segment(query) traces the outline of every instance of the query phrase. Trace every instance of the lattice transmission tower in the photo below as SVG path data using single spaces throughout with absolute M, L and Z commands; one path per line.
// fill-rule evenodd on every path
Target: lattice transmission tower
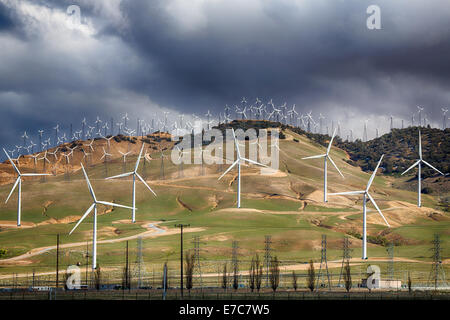
M 326 273 L 328 284 L 329 289 L 331 290 L 331 285 L 330 276 L 327 263 L 327 242 L 326 235 L 322 235 L 321 250 L 321 259 L 319 271 L 317 279 L 317 283 L 316 287 L 318 288 L 325 287 L 324 278 L 324 273 L 326 269 Z
M 353 251 L 350 247 L 351 242 L 348 236 L 345 236 L 343 240 L 342 255 L 342 260 L 340 274 L 338 284 L 339 287 L 343 276 L 344 267 L 345 263 L 351 259 L 351 252 Z
M 440 236 L 436 233 L 432 242 L 434 246 L 431 250 L 433 251 L 432 258 L 433 259 L 431 271 L 429 277 L 429 283 L 434 286 L 435 290 L 436 290 L 439 284 L 446 287 L 446 282 L 445 273 L 444 269 L 442 265 L 442 259 L 441 252 L 442 252 Z
M 271 245 L 272 243 L 270 234 L 265 236 L 265 242 L 264 240 L 265 245 L 264 264 L 266 268 L 266 287 L 269 287 L 269 274 L 271 258 L 271 250 L 272 252 Z

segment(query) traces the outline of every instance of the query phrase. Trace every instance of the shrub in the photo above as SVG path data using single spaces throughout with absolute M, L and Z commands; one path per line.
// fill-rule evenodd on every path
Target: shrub
M 315 287 L 315 271 L 314 267 L 313 262 L 314 261 L 310 260 L 310 265 L 308 269 L 307 283 L 307 287 L 309 288 L 311 292 L 314 291 Z

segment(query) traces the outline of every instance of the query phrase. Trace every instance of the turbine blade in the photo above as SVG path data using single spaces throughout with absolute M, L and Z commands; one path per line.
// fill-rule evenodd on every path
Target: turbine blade
M 372 202 L 376 209 L 383 219 L 388 227 L 390 227 L 390 226 L 386 219 L 379 208 L 372 196 L 368 193 L 367 194 L 368 196 L 371 202 Z
M 106 180 L 111 179 L 120 178 L 129 176 L 133 174 L 133 172 L 127 172 L 129 173 L 125 173 L 114 176 L 109 177 L 105 178 Z
M 239 148 L 235 134 L 234 129 L 233 127 L 232 130 L 234 141 L 235 146 L 237 153 L 238 158 L 240 158 L 241 157 Z
M 6 150 L 3 148 L 3 150 L 7 156 L 9 160 L 13 166 L 14 169 L 20 176 L 20 172 L 16 166 L 13 162 Z
M 328 156 L 328 158 L 333 165 L 337 170 L 342 177 L 344 178 L 343 174 L 341 172 L 334 162 L 330 156 Z
M 142 145 L 139 155 L 137 159 L 134 172 L 138 172 L 137 171 L 139 164 L 140 160 L 145 144 L 143 141 Z
M 373 181 L 375 176 L 384 156 L 384 154 L 383 154 L 380 159 L 376 167 L 371 176 L 366 188 L 366 192 L 368 191 Z
M 434 167 L 430 164 L 424 160 L 421 161 L 436 171 L 442 175 L 444 175 L 443 173 Z
M 136 174 L 136 175 L 147 188 L 156 196 L 157 196 L 156 194 L 150 187 L 142 177 L 137 173 Z
M 265 167 L 269 167 L 268 166 L 252 160 L 245 158 L 241 158 L 241 160 L 246 161 L 253 164 Z
M 328 155 L 330 151 L 334 137 L 335 137 L 337 128 L 335 128 L 334 132 L 331 139 L 327 149 L 327 153 L 326 154 Z
M 31 173 L 27 174 L 21 174 L 21 176 L 49 176 L 52 174 L 38 174 Z
M 309 157 L 300 158 L 304 160 L 305 159 L 309 159 L 322 158 L 326 156 L 326 154 L 321 154 L 323 155 L 308 156 Z
M 219 180 L 224 176 L 238 163 L 239 159 L 237 159 L 225 172 L 217 179 Z
M 80 163 L 86 180 L 87 182 L 88 188 L 94 200 L 95 203 L 96 201 L 96 199 L 95 194 L 92 187 L 87 174 L 82 163 Z
M 329 195 L 354 195 L 363 194 L 366 192 L 364 191 L 349 191 L 351 192 L 347 192 L 333 193 L 326 193 Z
M 420 163 L 421 160 L 416 161 L 412 166 L 411 166 L 400 175 L 402 175 L 406 173 L 407 172 Z
M 129 209 L 134 209 L 131 207 L 122 205 L 110 202 L 102 201 L 98 201 L 96 202 L 104 205 L 119 207 Z M 136 209 L 137 211 L 137 208 Z
M 17 186 L 18 183 L 20 179 L 20 175 L 16 180 L 16 181 L 13 186 L 5 202 L 6 203 L 7 203 L 13 192 Z
M 95 205 L 95 203 L 93 203 L 86 211 L 82 217 L 80 219 L 75 226 L 69 233 L 70 236 L 72 233 L 78 226 L 87 216 L 91 212 Z

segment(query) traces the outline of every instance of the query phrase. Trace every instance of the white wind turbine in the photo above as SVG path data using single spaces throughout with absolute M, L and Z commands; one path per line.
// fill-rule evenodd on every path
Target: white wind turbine
M 436 171 L 442 175 L 444 175 L 443 173 L 424 160 L 423 159 L 422 154 L 421 137 L 421 133 L 419 129 L 419 159 L 411 166 L 405 171 L 400 175 L 404 174 L 417 165 L 418 165 L 418 207 L 421 207 L 421 164 L 423 163 Z
M 305 160 L 303 159 L 309 159 L 324 158 L 324 202 L 327 202 L 327 159 L 330 160 L 330 161 L 337 170 L 342 177 L 344 178 L 343 174 L 341 172 L 336 165 L 330 156 L 329 153 L 330 152 L 333 140 L 336 134 L 336 129 L 335 129 L 332 137 L 329 143 L 326 153 L 324 154 L 313 156 L 305 157 L 301 159 Z
M 368 200 L 372 202 L 374 206 L 383 219 L 387 226 L 390 227 L 390 226 L 386 219 L 377 205 L 374 199 L 369 193 L 369 189 L 374 179 L 374 178 L 384 156 L 383 154 L 379 161 L 368 182 L 365 190 L 359 191 L 355 191 L 335 193 L 331 193 L 328 195 L 356 195 L 363 194 L 363 242 L 362 259 L 367 259 L 367 202 Z
M 130 151 L 129 151 L 125 153 L 124 153 L 119 150 L 119 152 L 122 156 L 124 164 L 125 162 L 126 164 L 126 159 L 127 155 L 128 155 L 132 152 Z
M 114 203 L 102 201 L 97 200 L 95 194 L 88 177 L 82 163 L 80 163 L 87 183 L 90 192 L 93 199 L 93 203 L 87 210 L 77 223 L 74 228 L 70 231 L 69 235 L 71 235 L 78 226 L 89 214 L 94 209 L 93 232 L 93 241 L 92 258 L 93 256 L 92 265 L 92 269 L 96 269 L 96 263 L 97 241 L 97 205 L 102 204 L 108 206 L 119 207 L 129 209 L 133 209 L 127 206 L 121 205 Z
M 3 150 L 7 156 L 18 176 L 5 202 L 6 204 L 17 186 L 18 184 L 18 197 L 17 218 L 17 226 L 21 226 L 21 193 L 22 177 L 41 176 L 48 175 L 50 174 L 44 174 L 30 173 L 24 174 L 20 172 L 13 162 L 6 150 L 3 147 Z
M 232 129 L 233 137 L 234 141 L 234 145 L 236 150 L 237 155 L 237 159 L 221 176 L 217 179 L 219 180 L 229 172 L 233 167 L 237 165 L 238 167 L 238 176 L 237 197 L 237 208 L 240 208 L 241 190 L 241 162 L 245 162 L 246 161 L 252 164 L 261 165 L 259 166 L 268 167 L 265 165 L 252 160 L 241 157 L 240 151 L 239 148 L 235 134 L 233 127 Z
M 133 176 L 132 193 L 132 221 L 134 224 L 135 220 L 135 216 L 136 204 L 135 206 L 136 198 L 136 176 L 156 197 L 156 194 L 145 181 L 137 172 L 143 149 L 145 144 L 143 143 L 138 157 L 136 163 L 134 171 L 106 178 L 107 180 L 109 179 L 120 178 L 129 176 Z
M 106 157 L 110 156 L 110 157 L 113 155 L 105 151 L 104 147 L 102 147 L 103 151 L 103 154 L 101 158 L 99 159 L 101 160 L 105 158 L 105 162 L 107 162 L 108 158 Z

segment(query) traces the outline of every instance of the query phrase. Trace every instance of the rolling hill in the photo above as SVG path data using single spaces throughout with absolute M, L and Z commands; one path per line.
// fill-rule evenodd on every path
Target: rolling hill
M 144 242 L 144 259 L 149 265 L 159 267 L 166 261 L 176 269 L 179 255 L 179 230 L 173 226 L 177 223 L 187 223 L 186 248 L 193 248 L 192 237 L 198 234 L 201 244 L 202 269 L 207 272 L 216 272 L 218 265 L 231 258 L 231 241 L 239 241 L 239 256 L 244 270 L 254 252 L 264 256 L 264 235 L 272 235 L 272 254 L 278 256 L 285 270 L 291 270 L 311 259 L 319 259 L 322 233 L 328 236 L 328 259 L 338 261 L 341 255 L 342 238 L 346 235 L 351 238 L 354 261 L 361 265 L 366 263 L 357 258 L 361 255 L 362 198 L 358 197 L 331 196 L 328 203 L 322 203 L 322 186 L 323 180 L 322 159 L 303 161 L 302 157 L 323 153 L 327 137 L 316 138 L 295 128 L 280 126 L 280 170 L 270 175 L 262 175 L 259 169 L 253 166 L 244 166 L 242 181 L 242 209 L 236 209 L 236 173 L 234 169 L 221 180 L 216 180 L 227 165 L 204 165 L 185 164 L 182 171 L 166 158 L 161 159 L 161 150 L 168 157 L 173 144 L 168 136 L 160 133 L 145 137 L 118 137 L 110 141 L 109 151 L 113 156 L 106 163 L 100 159 L 108 145 L 105 139 L 94 140 L 91 160 L 86 163 L 88 174 L 98 197 L 108 201 L 131 205 L 131 180 L 103 180 L 107 176 L 121 173 L 133 166 L 143 140 L 149 145 L 147 159 L 140 164 L 139 172 L 159 196 L 155 197 L 141 184 L 137 184 L 137 223 L 130 223 L 131 213 L 124 209 L 100 208 L 98 222 L 99 237 L 98 262 L 104 269 L 118 269 L 123 263 L 124 241 L 133 241 L 141 236 Z M 30 179 L 23 182 L 23 227 L 15 227 L 17 192 L 7 204 L 0 204 L 0 249 L 7 250 L 0 259 L 0 274 L 27 273 L 33 269 L 43 271 L 54 270 L 56 234 L 61 234 L 61 242 L 65 245 L 62 264 L 67 265 L 83 261 L 87 242 L 91 241 L 92 218 L 88 218 L 72 235 L 68 236 L 75 223 L 90 204 L 91 199 L 78 163 L 83 161 L 83 150 L 89 142 L 77 141 L 66 146 L 77 145 L 70 165 L 66 165 L 63 157 L 56 159 L 49 155 L 48 171 L 55 173 L 44 181 Z M 443 256 L 448 257 L 450 250 L 450 214 L 438 206 L 438 196 L 432 193 L 423 195 L 424 208 L 416 208 L 416 193 L 398 187 L 408 184 L 410 177 L 378 173 L 371 192 L 392 227 L 388 229 L 370 204 L 368 213 L 369 261 L 382 261 L 387 258 L 386 245 L 393 242 L 398 262 L 411 265 L 419 272 L 429 269 L 431 239 L 435 233 L 440 234 L 443 241 Z M 352 158 L 352 153 L 345 148 L 332 147 L 331 155 L 344 175 L 344 180 L 331 167 L 328 176 L 329 192 L 357 190 L 365 185 L 370 175 L 357 164 L 360 158 Z M 0 193 L 6 198 L 14 178 L 10 163 L 2 163 L 0 167 Z M 276 128 L 279 124 L 260 121 L 236 121 L 229 125 L 236 127 L 264 127 Z M 28 156 L 20 160 L 20 169 L 27 172 L 42 171 L 42 160 L 34 169 L 34 160 Z M 124 165 L 120 151 L 132 151 Z M 230 142 L 222 147 L 232 147 Z M 155 231 L 154 226 L 164 231 Z M 443 263 L 448 267 L 448 259 Z M 411 148 L 410 157 L 414 156 Z

